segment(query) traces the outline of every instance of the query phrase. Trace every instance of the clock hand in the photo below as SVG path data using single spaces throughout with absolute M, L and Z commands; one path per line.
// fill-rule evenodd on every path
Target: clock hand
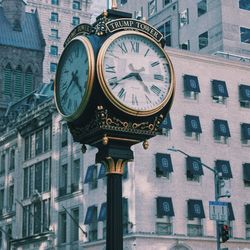
M 62 96 L 62 99 L 64 99 L 64 97 L 65 97 L 68 90 L 74 80 L 74 72 L 72 72 L 72 76 L 71 80 L 64 93 Z
M 135 76 L 138 81 L 143 85 L 144 91 L 147 91 L 145 92 L 150 93 L 149 89 L 148 88 L 139 74 L 140 73 L 135 73 Z
M 120 79 L 116 81 L 110 83 L 111 87 L 112 85 L 114 89 L 120 82 L 124 80 L 135 76 L 135 73 L 130 73 Z

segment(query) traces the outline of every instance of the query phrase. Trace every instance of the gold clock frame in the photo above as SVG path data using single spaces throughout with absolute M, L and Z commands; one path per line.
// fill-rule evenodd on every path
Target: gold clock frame
M 81 116 L 87 105 L 91 94 L 92 92 L 94 80 L 95 66 L 95 59 L 93 47 L 87 37 L 83 36 L 78 36 L 71 40 L 67 45 L 64 50 L 65 51 L 72 43 L 73 42 L 77 40 L 81 42 L 85 48 L 87 53 L 88 63 L 88 69 L 89 67 L 88 74 L 87 83 L 85 92 L 83 96 L 80 104 L 73 114 L 69 115 L 65 115 L 62 111 L 59 95 L 58 93 L 57 95 L 57 80 L 59 76 L 61 69 L 59 69 L 60 65 L 60 61 L 62 60 L 63 56 L 63 52 L 58 64 L 58 68 L 56 74 L 54 85 L 56 85 L 54 87 L 55 103 L 58 111 L 65 120 L 70 122 L 75 120 Z
M 101 48 L 98 55 L 97 60 L 97 76 L 104 94 L 106 95 L 113 105 L 114 105 L 120 110 L 130 115 L 135 116 L 139 116 L 143 117 L 152 115 L 156 113 L 162 109 L 170 100 L 170 99 L 174 93 L 175 85 L 175 78 L 173 66 L 171 61 L 169 57 L 166 52 L 162 49 L 160 44 L 159 44 L 149 36 L 143 33 L 137 31 L 133 31 L 131 30 L 129 31 L 123 31 L 116 33 L 108 38 L 104 43 Z M 166 58 L 168 63 L 170 74 L 170 85 L 169 90 L 166 96 L 162 102 L 157 106 L 154 108 L 150 110 L 142 111 L 133 109 L 126 106 L 119 101 L 117 99 L 111 92 L 107 86 L 108 83 L 105 78 L 104 71 L 104 58 L 107 50 L 110 44 L 116 39 L 122 36 L 131 35 L 131 34 L 138 35 L 144 37 L 149 40 L 157 46 L 162 51 Z

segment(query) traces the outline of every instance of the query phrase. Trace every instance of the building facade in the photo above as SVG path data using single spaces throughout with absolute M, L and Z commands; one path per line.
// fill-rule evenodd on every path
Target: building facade
M 227 1 L 228 0 L 197 0 L 193 1 L 179 0 L 155 0 L 147 1 L 141 0 L 137 1 L 129 0 L 119 0 L 119 9 L 133 13 L 133 17 L 140 19 L 144 16 L 148 22 L 162 32 L 166 40 L 166 45 L 196 52 L 203 53 L 216 54 L 223 57 L 229 57 L 230 59 L 250 61 L 250 11 L 250 5 L 248 0 Z
M 41 24 L 41 28 L 46 42 L 45 55 L 43 66 L 44 70 L 43 74 L 45 83 L 51 83 L 54 79 L 58 61 L 63 50 L 63 45 L 66 39 L 69 34 L 78 24 L 83 23 L 90 23 L 94 21 L 94 17 L 98 15 L 102 12 L 106 5 L 106 0 L 102 0 L 97 2 L 88 0 L 43 0 L 28 0 L 26 8 L 28 12 L 33 12 L 37 11 Z
M 25 2 L 20 0 L 5 0 L 1 2 L 0 11 L 0 34 L 1 32 L 0 41 L 0 117 L 5 112 L 9 104 L 15 102 L 35 90 L 42 82 L 44 50 L 45 44 L 39 24 L 39 20 L 36 11 L 33 14 L 25 12 Z M 1 118 L 1 126 L 4 124 Z
M 222 245 L 230 250 L 247 249 L 250 243 L 250 195 L 249 191 L 250 175 L 250 160 L 249 151 L 250 139 L 249 128 L 250 98 L 249 67 L 248 63 L 226 60 L 213 56 L 206 56 L 169 48 L 168 52 L 173 63 L 176 76 L 176 93 L 174 103 L 169 115 L 164 121 L 161 134 L 149 141 L 149 150 L 144 150 L 141 144 L 133 146 L 135 157 L 133 162 L 128 163 L 123 180 L 123 215 L 124 249 L 172 250 L 177 249 L 209 250 L 216 249 L 215 222 L 209 219 L 209 201 L 214 201 L 214 174 L 193 160 L 198 158 L 205 164 L 221 172 L 225 183 L 222 195 L 230 191 L 232 197 L 220 199 L 229 204 L 229 214 L 230 240 Z M 74 143 L 65 123 L 57 112 L 51 99 L 45 100 L 30 110 L 19 116 L 14 126 L 1 136 L 1 171 L 0 182 L 1 216 L 0 220 L 2 249 L 5 249 L 8 241 L 14 249 L 84 249 L 103 250 L 105 246 L 106 224 L 106 179 L 103 165 L 95 163 L 96 148 L 87 147 L 87 152 L 83 155 L 80 144 Z M 173 147 L 182 150 L 191 156 L 189 157 L 167 150 Z

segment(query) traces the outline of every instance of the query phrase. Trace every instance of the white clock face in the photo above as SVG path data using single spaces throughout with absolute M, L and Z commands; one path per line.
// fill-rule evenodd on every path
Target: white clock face
M 85 44 L 80 39 L 75 39 L 66 47 L 60 60 L 58 66 L 58 71 L 56 77 L 56 101 L 59 109 L 63 116 L 69 117 L 75 114 L 83 104 L 85 100 L 87 88 L 88 88 L 89 74 L 89 58 Z
M 143 35 L 131 32 L 117 37 L 107 46 L 103 59 L 103 74 L 106 84 L 107 93 L 111 94 L 111 102 L 114 97 L 116 103 L 121 108 L 125 107 L 133 111 L 141 113 L 154 110 L 160 107 L 166 100 L 169 94 L 171 83 L 171 75 L 169 61 L 164 51 L 154 41 Z

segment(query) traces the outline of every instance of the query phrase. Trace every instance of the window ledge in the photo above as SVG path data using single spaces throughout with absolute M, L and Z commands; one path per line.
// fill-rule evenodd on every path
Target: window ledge
M 84 193 L 83 189 L 81 190 L 79 190 L 75 192 L 66 194 L 62 196 L 59 196 L 55 198 L 55 202 L 59 202 L 65 200 L 73 198 L 83 194 Z

